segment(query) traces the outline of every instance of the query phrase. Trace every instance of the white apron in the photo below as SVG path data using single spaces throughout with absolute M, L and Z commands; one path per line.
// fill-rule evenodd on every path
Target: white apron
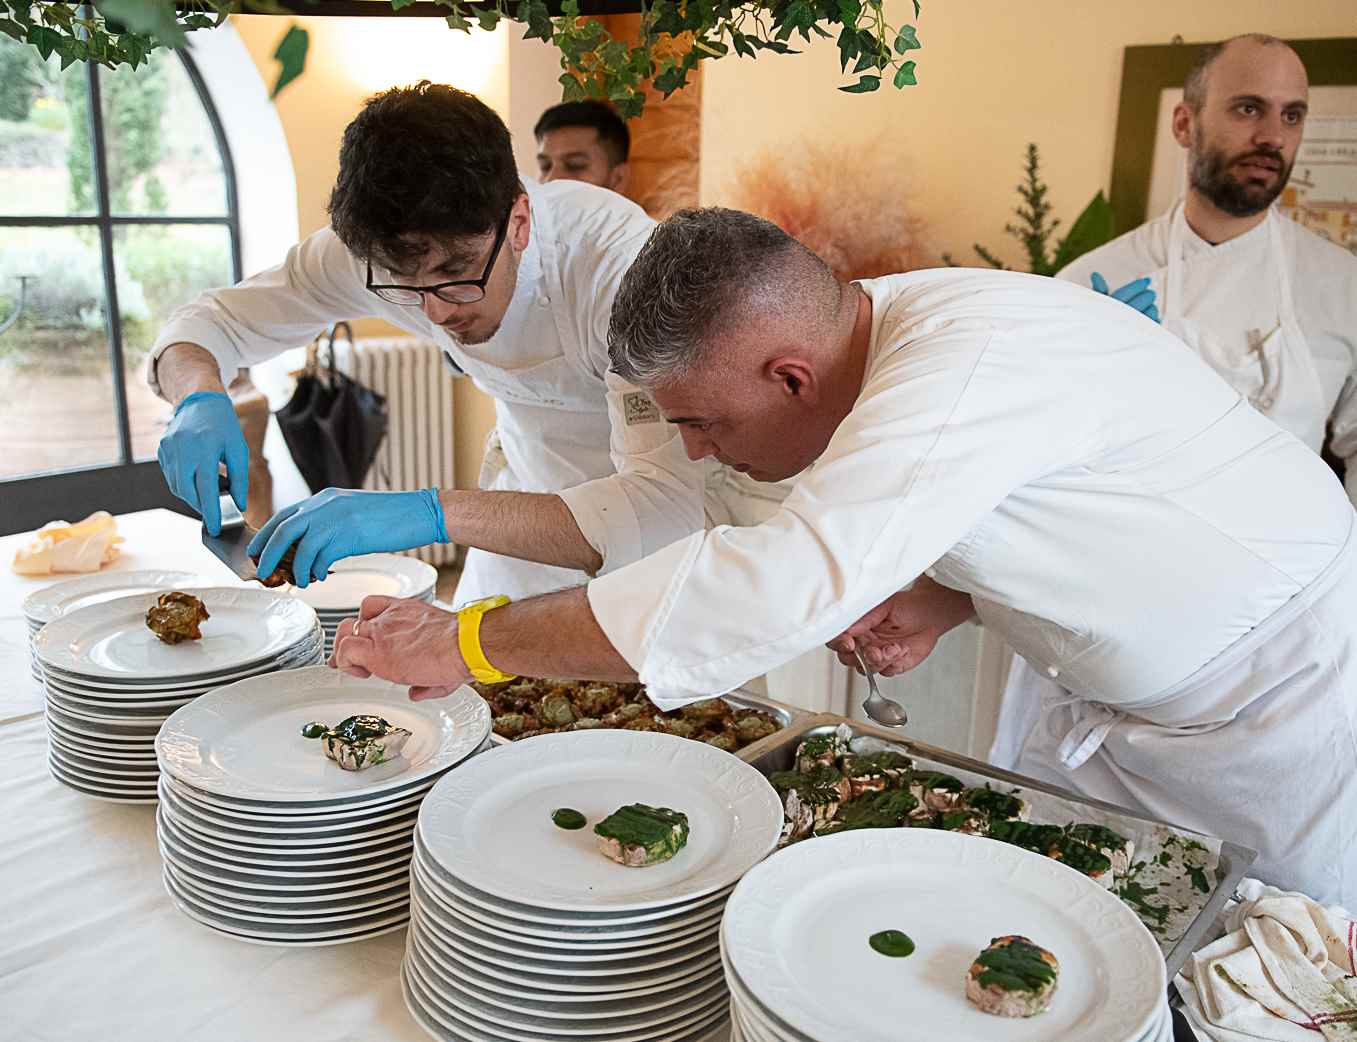
M 496 400 L 496 426 L 488 438 L 478 483 L 482 489 L 554 493 L 609 473 L 614 469 L 609 450 L 610 426 L 606 402 L 598 379 L 589 372 L 572 322 L 557 310 L 563 307 L 554 229 L 549 223 L 547 207 L 534 209 L 539 255 L 535 264 L 521 264 L 515 293 L 502 328 L 490 344 L 464 348 L 458 364 L 479 388 Z M 516 559 L 473 548 L 467 551 L 463 572 L 452 600 L 455 607 L 486 596 L 504 594 L 515 600 L 585 583 L 590 578 L 585 572 Z M 541 345 L 544 357 L 510 370 L 495 362 L 495 344 L 502 336 L 518 345 Z
M 1160 307 L 1164 327 L 1179 337 L 1261 412 L 1319 453 L 1326 434 L 1327 409 L 1322 386 L 1309 346 L 1297 321 L 1291 274 L 1293 259 L 1287 254 L 1281 236 L 1281 217 L 1273 207 L 1265 218 L 1271 266 L 1277 277 L 1277 323 L 1269 330 L 1246 329 L 1218 310 L 1205 319 L 1196 313 L 1191 319 L 1182 313 L 1189 265 L 1184 262 L 1184 247 L 1189 231 L 1181 199 L 1170 216 L 1167 265 L 1150 276 L 1161 289 Z M 1022 743 L 1040 715 L 1043 700 L 1062 697 L 1064 689 L 1015 654 L 998 710 L 996 734 L 989 756 L 992 763 L 1012 770 L 1021 752 Z M 1210 279 L 1216 302 L 1256 291 L 1258 272 L 1226 254 L 1216 258 L 1207 253 L 1191 261 L 1193 279 Z
M 1325 572 L 1263 622 L 1182 683 L 1149 703 L 1110 707 L 1060 693 L 1042 700 L 1040 719 L 1024 745 L 1016 770 L 1172 823 L 1243 844 L 1260 852 L 1251 874 L 1273 885 L 1306 893 L 1318 901 L 1357 905 L 1357 536 L 1350 532 L 1346 545 Z

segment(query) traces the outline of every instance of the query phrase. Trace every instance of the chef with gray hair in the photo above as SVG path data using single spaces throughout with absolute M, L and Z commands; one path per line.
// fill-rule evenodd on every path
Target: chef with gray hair
M 1067 703 L 1048 705 L 1018 770 L 1177 824 L 1256 847 L 1261 879 L 1329 901 L 1357 903 L 1357 518 L 1334 474 L 1300 441 L 1270 422 L 1170 334 L 1132 308 L 1068 283 L 1013 273 L 941 268 L 842 284 L 818 258 L 767 221 L 734 210 L 684 210 L 658 226 L 625 276 L 613 307 L 609 341 L 613 372 L 646 390 L 693 458 L 711 457 L 765 482 L 804 472 L 786 502 L 762 525 L 697 532 L 578 588 L 485 610 L 449 614 L 422 603 L 373 597 L 340 630 L 334 666 L 411 685 L 413 698 L 438 697 L 488 666 L 504 674 L 642 680 L 662 708 L 726 691 L 825 641 L 846 657 L 857 647 L 884 674 L 913 668 L 943 632 L 974 615 L 1072 693 Z

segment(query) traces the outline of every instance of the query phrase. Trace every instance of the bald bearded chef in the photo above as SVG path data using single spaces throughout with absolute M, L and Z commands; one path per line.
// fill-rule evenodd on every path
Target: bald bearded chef
M 1290 178 L 1309 107 L 1306 68 L 1289 45 L 1269 36 L 1247 35 L 1206 47 L 1186 80 L 1183 99 L 1172 115 L 1174 137 L 1187 151 L 1189 190 L 1166 214 L 1084 256 L 1058 274 L 1060 278 L 1087 285 L 1096 271 L 1112 285 L 1148 276 L 1161 308 L 1163 325 L 1192 348 L 1256 408 L 1318 453 L 1324 445 L 1345 465 L 1347 495 L 1357 504 L 1357 256 L 1283 217 L 1273 205 Z M 1045 703 L 1069 698 L 1064 688 L 1014 655 L 1001 703 L 990 761 L 1009 768 L 1015 765 Z

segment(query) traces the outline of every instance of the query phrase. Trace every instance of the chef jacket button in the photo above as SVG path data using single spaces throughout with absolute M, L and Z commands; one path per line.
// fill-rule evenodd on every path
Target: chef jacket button
M 537 303 L 539 307 L 545 307 L 549 306 L 550 302 L 549 298 L 544 296 L 537 299 Z
M 1048 666 L 1046 671 L 1049 677 L 1053 679 L 1059 676 L 1060 671 L 1056 666 L 1052 665 L 1053 666 Z
M 1257 408 L 1261 411 L 1268 411 L 1275 405 L 1275 399 L 1270 396 L 1264 396 L 1257 400 Z

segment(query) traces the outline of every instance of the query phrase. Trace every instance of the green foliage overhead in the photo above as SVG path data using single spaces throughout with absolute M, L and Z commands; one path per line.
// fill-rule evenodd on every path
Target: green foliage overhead
M 885 78 L 897 88 L 916 84 L 916 62 L 903 57 L 921 47 L 915 25 L 889 25 L 882 0 L 656 0 L 643 7 L 639 40 L 634 46 L 612 37 L 598 21 L 579 17 L 578 0 L 565 0 L 555 18 L 544 0 L 422 0 L 446 8 L 445 22 L 451 30 L 493 29 L 503 20 L 522 25 L 525 38 L 551 42 L 561 53 L 563 99 L 603 98 L 612 101 L 625 116 L 636 116 L 643 110 L 647 80 L 665 96 L 683 88 L 702 61 L 732 54 L 753 59 L 763 52 L 795 54 L 794 44 L 816 36 L 836 40 L 842 71 L 853 80 L 839 88 L 852 94 L 876 91 Z M 196 0 L 176 6 L 173 0 L 98 0 L 92 7 L 48 0 L 0 0 L 0 32 L 35 48 L 44 59 L 57 54 L 63 68 L 76 61 L 94 61 L 111 68 L 140 66 L 155 47 L 182 47 L 186 32 L 219 26 L 231 12 L 287 14 L 275 0 Z M 306 33 L 294 26 L 283 37 L 276 54 L 282 66 L 273 94 L 301 73 L 306 59 Z M 389 0 L 394 11 L 405 8 L 417 0 Z

